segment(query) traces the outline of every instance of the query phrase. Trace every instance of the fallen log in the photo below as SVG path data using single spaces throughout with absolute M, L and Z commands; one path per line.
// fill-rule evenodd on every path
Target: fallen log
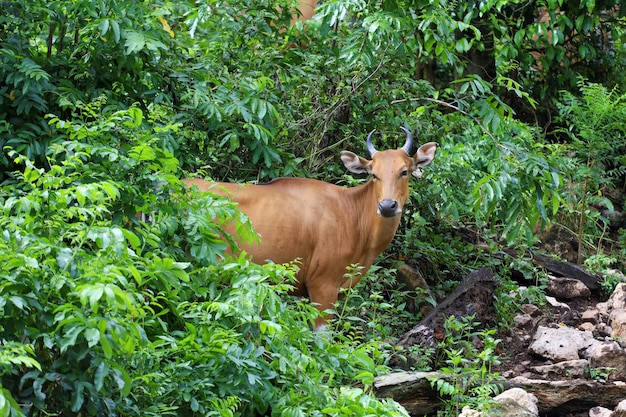
M 375 378 L 374 385 L 377 398 L 391 398 L 403 406 L 411 416 L 421 416 L 432 415 L 441 407 L 442 403 L 436 390 L 431 387 L 430 379 L 447 379 L 446 375 L 440 372 L 398 372 L 380 376 Z
M 552 414 L 565 415 L 598 406 L 613 408 L 626 397 L 626 383 L 621 381 L 607 382 L 583 379 L 563 380 L 554 380 L 530 379 L 522 377 L 517 377 L 507 381 L 500 381 L 494 382 L 505 390 L 516 387 L 534 395 L 537 399 L 537 406 L 540 415 Z M 430 384 L 431 379 L 448 379 L 446 375 L 439 372 L 399 372 L 377 377 L 374 382 L 375 394 L 380 398 L 391 398 L 403 406 L 411 416 L 428 416 L 435 415 L 437 410 L 442 407 L 442 401 Z
M 536 253 L 534 253 L 532 259 L 533 264 L 543 267 L 548 271 L 559 276 L 578 280 L 585 284 L 590 290 L 596 290 L 600 288 L 600 279 L 598 276 L 591 274 L 579 265 L 569 262 L 557 260 L 549 256 Z
M 588 409 L 597 406 L 608 408 L 613 408 L 626 397 L 626 383 L 620 381 L 610 382 L 582 379 L 560 380 L 553 381 L 537 379 L 530 379 L 523 377 L 517 377 L 503 383 L 505 389 L 516 387 L 521 388 L 537 397 L 538 401 L 537 405 L 541 414 L 558 411 L 561 415 L 587 408 Z

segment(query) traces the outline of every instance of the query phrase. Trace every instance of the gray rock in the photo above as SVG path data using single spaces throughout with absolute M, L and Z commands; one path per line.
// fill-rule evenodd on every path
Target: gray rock
M 598 309 L 596 308 L 589 308 L 583 312 L 581 316 L 581 320 L 584 322 L 588 322 L 593 324 L 597 324 L 599 322 L 600 318 L 600 313 Z
M 589 365 L 589 361 L 586 359 L 577 359 L 579 360 L 574 360 L 559 362 L 555 364 L 538 366 L 534 367 L 533 370 L 538 373 L 543 375 L 550 376 L 576 377 L 581 378 L 586 376 Z
M 626 340 L 626 309 L 622 310 L 614 310 L 611 312 L 609 317 L 611 330 L 611 336 L 615 339 Z
M 614 291 L 611 296 L 607 302 L 607 307 L 609 314 L 613 310 L 622 310 L 626 309 L 626 283 L 621 283 L 616 286 Z
M 608 316 L 608 303 L 606 302 L 601 302 L 596 304 L 596 308 L 597 308 L 601 316 Z
M 626 351 L 615 341 L 599 343 L 591 353 L 589 360 L 589 364 L 591 376 L 600 379 L 606 379 L 609 381 L 622 381 L 626 379 Z
M 571 310 L 571 309 L 568 304 L 561 302 L 557 301 L 556 298 L 550 296 L 546 296 L 545 298 L 548 304 L 554 307 L 561 308 L 565 310 L 566 311 Z
M 614 410 L 610 417 L 626 417 L 626 399 L 618 403 L 618 404 Z
M 523 389 L 518 387 L 509 389 L 495 397 L 494 400 L 498 403 L 489 414 L 492 415 L 501 415 L 509 417 L 536 417 L 539 413 L 537 405 L 538 400 L 536 396 L 527 392 Z
M 578 329 L 584 331 L 593 333 L 592 332 L 596 330 L 597 330 L 596 326 L 593 324 L 589 322 L 582 322 L 578 327 Z
M 551 328 L 539 326 L 529 347 L 530 351 L 545 358 L 553 360 L 557 362 L 576 360 L 588 357 L 588 352 L 591 352 L 600 342 L 594 339 L 591 333 L 567 327 Z
M 604 407 L 598 406 L 594 407 L 589 410 L 589 417 L 610 417 L 612 412 L 610 409 Z
M 516 377 L 505 383 L 505 387 L 510 386 L 520 387 L 529 392 L 534 394 L 538 399 L 538 407 L 541 414 L 562 411 L 565 406 L 574 402 L 588 403 L 591 395 L 595 404 L 604 407 L 612 406 L 618 402 L 626 398 L 626 383 L 619 381 L 607 383 L 585 379 L 569 379 L 557 381 L 540 380 L 521 377 Z
M 549 276 L 548 284 L 546 290 L 550 294 L 561 299 L 570 299 L 589 296 L 591 292 L 589 288 L 585 284 L 579 280 L 570 278 Z

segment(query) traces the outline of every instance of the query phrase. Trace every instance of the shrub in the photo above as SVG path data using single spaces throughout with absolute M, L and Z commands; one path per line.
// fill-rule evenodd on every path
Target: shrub
M 224 252 L 227 246 L 218 238 L 223 232 L 212 218 L 238 221 L 245 238 L 246 219 L 229 201 L 209 195 L 191 200 L 176 177 L 178 163 L 171 153 L 154 144 L 168 129 L 143 128 L 140 111 L 134 110 L 105 112 L 99 120 L 69 122 L 53 116 L 50 121 L 68 136 L 62 146 L 52 147 L 47 171 L 13 150 L 8 155 L 23 169 L 13 174 L 13 183 L 0 187 L 0 275 L 0 309 L 3 318 L 0 336 L 1 391 L 2 407 L 15 415 L 53 413 L 103 415 L 326 415 L 406 415 L 405 411 L 391 400 L 377 400 L 371 391 L 374 376 L 387 370 L 374 360 L 378 344 L 334 343 L 326 336 L 308 330 L 318 311 L 310 304 L 287 296 L 296 269 L 288 265 L 254 265 L 243 255 L 228 258 Z M 153 215 L 154 223 L 145 223 L 133 217 L 139 208 Z

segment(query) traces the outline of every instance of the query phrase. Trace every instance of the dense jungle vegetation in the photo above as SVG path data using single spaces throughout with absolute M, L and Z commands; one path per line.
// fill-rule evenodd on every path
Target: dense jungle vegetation
M 327 0 L 319 3 L 313 20 L 291 24 L 294 0 L 98 1 L 0 0 L 0 416 L 98 415 L 154 416 L 403 416 L 407 413 L 392 400 L 377 399 L 371 390 L 375 376 L 389 372 L 394 340 L 421 319 L 406 306 L 422 296 L 396 288 L 393 279 L 398 260 L 420 268 L 440 301 L 468 271 L 484 266 L 498 266 L 500 326 L 507 326 L 521 303 L 541 299 L 541 280 L 523 254 L 540 242 L 539 230 L 558 224 L 577 245 L 576 261 L 596 267 L 626 269 L 626 230 L 610 216 L 623 209 L 626 184 L 625 4 L 617 0 L 489 0 L 462 2 L 443 0 Z M 439 142 L 437 158 L 413 188 L 397 237 L 367 277 L 338 306 L 333 329 L 324 334 L 308 331 L 316 308 L 287 294 L 294 274 L 294 265 L 253 265 L 242 255 L 219 260 L 230 242 L 219 240 L 222 222 L 238 219 L 243 237 L 253 237 L 244 217 L 231 202 L 210 195 L 185 200 L 179 179 L 193 174 L 220 180 L 265 181 L 281 176 L 306 176 L 352 187 L 366 179 L 348 176 L 337 155 L 344 148 L 365 156 L 365 137 L 373 128 L 380 132 L 377 148 L 394 147 L 405 138 L 399 127 L 409 128 L 420 142 Z M 417 369 L 454 369 L 462 357 L 466 370 L 497 360 L 492 331 L 481 331 L 485 349 L 472 355 L 442 345 L 439 352 L 418 352 Z M 510 268 L 489 255 L 505 247 L 518 249 L 517 269 L 527 270 L 532 289 L 512 297 L 508 292 L 517 286 L 507 272 Z M 490 393 L 466 393 L 456 405 L 487 401 Z M 461 238 L 457 230 L 470 230 L 488 245 L 477 246 Z M 452 321 L 448 330 L 458 335 L 472 334 L 469 325 Z M 136 212 L 150 213 L 151 221 L 138 220 Z

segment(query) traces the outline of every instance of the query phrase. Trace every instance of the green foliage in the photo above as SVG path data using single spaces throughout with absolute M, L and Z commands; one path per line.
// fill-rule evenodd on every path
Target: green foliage
M 495 31 L 496 65 L 503 75 L 508 75 L 522 85 L 522 89 L 530 93 L 539 104 L 540 112 L 533 114 L 548 126 L 550 122 L 549 115 L 544 113 L 552 110 L 551 101 L 557 98 L 561 90 L 574 90 L 577 77 L 582 76 L 600 83 L 623 83 L 623 77 L 610 69 L 616 56 L 623 56 L 623 47 L 612 48 L 607 42 L 616 42 L 621 45 L 624 34 L 622 18 L 626 9 L 616 0 L 600 1 L 590 1 L 582 0 L 571 2 L 543 1 L 531 4 L 520 2 L 487 2 L 491 9 L 487 13 L 490 19 L 479 19 Z M 532 110 L 522 103 L 514 106 L 523 112 Z
M 474 317 L 460 318 L 450 316 L 444 324 L 445 332 L 445 339 L 438 344 L 442 359 L 446 366 L 441 367 L 440 371 L 444 373 L 444 377 L 431 380 L 431 384 L 444 398 L 445 409 L 439 412 L 442 415 L 458 415 L 464 406 L 469 406 L 478 410 L 485 411 L 489 409 L 492 401 L 492 396 L 503 389 L 496 382 L 502 379 L 497 372 L 492 370 L 492 366 L 499 363 L 496 353 L 496 348 L 500 341 L 494 338 L 495 330 L 474 330 L 475 326 L 481 323 L 473 323 Z M 480 348 L 474 345 L 479 342 Z
M 563 166 L 563 171 L 567 177 L 570 188 L 565 206 L 569 215 L 578 217 L 575 228 L 580 243 L 578 261 L 582 263 L 582 251 L 584 247 L 596 248 L 596 237 L 603 235 L 608 226 L 608 221 L 597 208 L 605 208 L 610 211 L 614 210 L 613 203 L 608 197 L 613 189 L 622 189 L 626 178 L 626 143 L 624 139 L 626 132 L 623 121 L 626 116 L 626 95 L 620 93 L 615 89 L 610 90 L 601 85 L 586 82 L 581 79 L 579 85 L 581 93 L 580 97 L 568 92 L 563 92 L 562 102 L 558 103 L 559 113 L 566 127 L 557 131 L 566 135 L 571 140 L 569 145 L 576 163 Z
M 590 378 L 597 381 L 603 381 L 603 382 L 608 380 L 611 373 L 616 371 L 616 368 L 606 367 L 592 368 L 590 367 L 585 370 L 588 372 Z
M 626 271 L 626 228 L 620 228 L 618 231 L 618 237 L 617 241 L 618 245 L 617 255 L 618 259 L 621 259 L 621 267 L 622 271 Z
M 395 268 L 384 268 L 377 266 L 372 266 L 357 286 L 343 291 L 344 298 L 338 302 L 335 313 L 337 317 L 334 330 L 338 336 L 350 341 L 365 342 L 372 340 L 388 340 L 409 330 L 421 316 L 413 311 L 419 303 L 435 303 L 435 300 L 425 300 L 425 291 L 407 291 L 401 288 L 397 289 L 398 285 L 395 279 L 396 272 Z M 382 343 L 380 348 L 385 349 L 384 354 L 380 359 L 383 364 L 387 361 L 388 355 L 393 352 L 393 347 Z M 358 267 L 354 266 L 346 275 L 347 279 L 361 274 Z
M 416 320 L 406 307 L 419 295 L 393 290 L 392 272 L 373 269 L 358 292 L 351 292 L 339 309 L 338 333 L 333 341 L 307 329 L 317 311 L 310 305 L 285 296 L 293 279 L 293 266 L 255 266 L 237 252 L 235 240 L 223 232 L 225 223 L 235 222 L 240 239 L 256 239 L 245 216 L 231 203 L 215 195 L 185 193 L 179 179 L 191 170 L 219 180 L 266 180 L 282 175 L 315 175 L 341 183 L 353 183 L 337 160 L 340 147 L 363 153 L 365 133 L 377 128 L 377 146 L 395 147 L 399 125 L 412 129 L 420 142 L 435 140 L 440 146 L 436 161 L 414 186 L 399 237 L 389 252 L 421 265 L 442 296 L 452 287 L 450 279 L 483 262 L 460 237 L 450 237 L 451 227 L 472 227 L 482 237 L 496 237 L 515 247 L 534 243 L 533 228 L 562 215 L 563 209 L 585 215 L 584 241 L 592 245 L 605 221 L 590 205 L 609 202 L 599 192 L 623 179 L 622 96 L 591 82 L 571 86 L 577 72 L 619 83 L 623 78 L 623 20 L 611 19 L 616 1 L 523 3 L 494 0 L 478 4 L 457 2 L 331 0 L 322 2 L 313 21 L 290 25 L 292 0 L 214 2 L 104 0 L 96 2 L 0 1 L 0 187 L 0 260 L 1 364 L 0 411 L 10 415 L 79 414 L 102 415 L 406 415 L 393 401 L 376 400 L 371 390 L 374 376 L 383 372 L 391 349 L 385 342 Z M 540 130 L 522 124 L 552 104 L 551 99 L 559 89 L 568 90 L 559 104 L 562 144 L 547 144 Z M 468 379 L 451 344 L 444 359 L 457 381 Z M 462 346 L 473 368 L 489 362 L 492 357 Z M 464 391 L 452 384 L 459 400 L 487 393 Z M 548 12 L 550 22 L 536 22 L 537 6 Z M 539 298 L 532 289 L 514 302 Z M 587 188 L 566 194 L 584 178 Z M 138 211 L 150 216 L 152 223 L 137 218 Z
M 26 164 L 18 187 L 3 187 L 1 192 L 2 208 L 2 274 L 4 278 L 1 292 L 4 317 L 10 325 L 3 326 L 1 339 L 19 343 L 31 343 L 40 366 L 36 370 L 3 377 L 3 385 L 9 387 L 21 402 L 37 409 L 77 411 L 86 410 L 110 409 L 115 396 L 129 394 L 131 380 L 118 357 L 130 354 L 139 346 L 146 343 L 145 334 L 139 323 L 147 314 L 138 297 L 124 290 L 138 273 L 137 265 L 126 245 L 124 230 L 104 220 L 113 201 L 119 197 L 119 188 L 112 181 L 97 181 L 86 184 L 73 182 L 71 173 L 76 166 L 53 164 L 48 172 L 37 168 L 27 159 L 18 156 L 15 161 Z
M 95 3 L 68 2 L 50 7 L 43 1 L 11 3 L 6 9 L 8 23 L 1 26 L 0 47 L 3 52 L 0 56 L 0 113 L 12 124 L 2 126 L 1 146 L 9 145 L 44 167 L 47 148 L 60 139 L 55 130 L 35 121 L 50 111 L 65 120 L 73 112 L 77 102 L 89 103 L 103 96 L 109 108 L 122 110 L 134 105 L 165 120 L 165 124 L 183 123 L 188 127 L 177 140 L 164 147 L 177 155 L 198 155 L 199 151 L 213 153 L 215 162 L 237 154 L 221 173 L 225 176 L 242 160 L 255 165 L 262 161 L 269 171 L 260 170 L 262 176 L 282 172 L 278 166 L 286 153 L 272 142 L 281 132 L 282 120 L 277 108 L 280 98 L 276 95 L 273 81 L 258 63 L 266 58 L 276 61 L 283 57 L 279 53 L 255 55 L 249 52 L 281 45 L 278 27 L 285 27 L 286 14 L 269 4 L 240 13 L 248 7 L 245 1 L 225 8 L 211 4 L 195 7 L 189 2 L 176 3 L 158 2 L 147 5 L 124 1 L 107 0 Z M 214 138 L 218 147 L 199 139 L 194 127 Z M 252 27 L 256 17 L 272 19 L 278 28 L 261 19 L 262 24 Z M 185 161 L 189 167 L 205 163 L 188 156 Z M 0 162 L 4 167 L 13 167 L 11 160 L 5 157 Z M 249 63 L 249 68 L 241 68 L 241 63 Z M 258 172 L 254 170 L 249 177 L 257 176 Z
M 3 342 L 0 346 L 0 378 L 6 375 L 17 375 L 27 368 L 35 368 L 41 371 L 41 365 L 33 358 L 34 352 L 32 346 L 17 342 Z M 25 415 L 14 398 L 9 390 L 0 385 L 0 414 L 4 416 L 21 416 Z M 11 299 L 19 304 L 19 296 Z
M 509 265 L 503 266 L 504 274 L 499 277 L 499 283 L 494 296 L 494 306 L 498 320 L 498 329 L 505 334 L 514 331 L 515 321 L 515 317 L 524 312 L 523 306 L 527 304 L 538 306 L 544 306 L 546 303 L 546 297 L 545 290 L 547 283 L 547 273 L 543 270 L 537 268 L 530 259 L 517 258 L 512 260 Z M 527 283 L 521 285 L 510 278 L 506 272 L 514 271 L 522 274 Z
M 602 254 L 592 255 L 585 259 L 584 264 L 585 268 L 591 272 L 599 274 L 602 278 L 600 282 L 600 286 L 604 294 L 608 297 L 612 295 L 617 285 L 624 281 L 623 276 L 619 271 L 608 269 L 612 266 L 617 264 L 617 259 L 613 257 Z
M 559 171 L 562 156 L 558 147 L 543 143 L 534 130 L 510 118 L 502 120 L 499 130 L 489 137 L 482 134 L 479 127 L 460 119 L 458 115 L 441 117 L 448 129 L 426 125 L 425 140 L 429 139 L 430 129 L 437 130 L 437 134 L 446 136 L 439 149 L 436 161 L 427 171 L 423 178 L 425 185 L 417 184 L 414 188 L 413 198 L 420 208 L 420 213 L 426 220 L 421 220 L 409 211 L 412 220 L 416 225 L 425 227 L 424 235 L 429 235 L 428 224 L 440 224 L 442 218 L 462 224 L 475 225 L 482 233 L 504 240 L 510 245 L 523 244 L 530 245 L 535 241 L 534 228 L 539 224 L 545 223 L 554 217 L 561 205 L 562 181 Z M 416 237 L 409 242 L 420 242 Z M 451 257 L 455 257 L 453 249 Z
M 376 359 L 378 344 L 334 343 L 308 328 L 318 311 L 311 305 L 285 296 L 295 278 L 292 265 L 253 265 L 244 255 L 226 257 L 221 223 L 234 221 L 243 238 L 254 237 L 245 216 L 226 200 L 212 195 L 187 195 L 177 177 L 178 162 L 170 152 L 158 147 L 176 127 L 144 126 L 142 112 L 133 107 L 125 111 L 102 108 L 100 102 L 80 107 L 83 111 L 100 111 L 100 118 L 64 120 L 51 115 L 50 122 L 64 135 L 63 146 L 51 146 L 46 170 L 15 150 L 7 153 L 22 170 L 13 173 L 13 183 L 0 188 L 1 267 L 0 305 L 3 318 L 0 339 L 6 341 L 0 354 L 3 408 L 21 416 L 20 403 L 29 414 L 62 413 L 101 415 L 248 415 L 271 413 L 278 415 L 309 415 L 311 410 L 321 410 L 318 415 L 407 415 L 394 401 L 377 400 L 371 391 L 374 377 L 385 370 Z M 139 209 L 153 214 L 153 223 L 144 223 L 133 216 Z

